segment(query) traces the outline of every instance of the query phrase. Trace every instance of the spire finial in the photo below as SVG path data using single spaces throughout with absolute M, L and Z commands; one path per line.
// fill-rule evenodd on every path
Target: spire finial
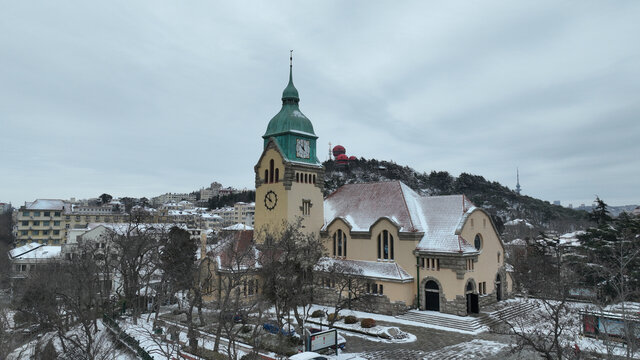
M 293 50 L 290 50 L 290 67 L 292 67 L 292 56 Z

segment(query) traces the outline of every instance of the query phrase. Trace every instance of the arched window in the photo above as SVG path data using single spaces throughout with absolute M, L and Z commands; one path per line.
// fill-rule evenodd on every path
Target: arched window
M 296 182 L 300 182 L 300 174 L 298 173 L 296 173 Z
M 270 160 L 270 166 L 269 173 L 270 175 L 269 182 L 272 183 L 274 182 L 274 159 Z
M 308 174 L 305 173 L 304 176 L 304 183 L 308 183 Z
M 482 238 L 480 234 L 477 234 L 474 239 L 474 246 L 478 251 L 481 250 L 482 246 Z
M 276 183 L 279 182 L 279 168 L 276 168 L 275 171 L 275 181 Z
M 313 175 L 312 183 L 314 183 L 315 185 L 316 179 L 316 175 Z
M 267 183 L 269 182 L 269 170 L 267 169 L 266 168 L 264 174 L 265 174 L 264 178 L 264 182 Z
M 383 230 L 378 236 L 378 259 L 389 260 L 394 260 L 394 239 L 391 233 L 390 234 L 387 230 Z
M 347 255 L 347 236 L 342 230 L 338 229 L 335 234 L 334 232 L 333 239 L 333 255 L 336 256 L 341 256 L 346 257 Z

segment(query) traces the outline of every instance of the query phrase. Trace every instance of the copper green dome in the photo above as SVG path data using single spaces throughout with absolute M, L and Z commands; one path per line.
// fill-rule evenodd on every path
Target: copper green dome
M 282 107 L 279 113 L 274 116 L 270 121 L 263 137 L 265 140 L 272 136 L 293 132 L 294 133 L 301 133 L 316 138 L 311 121 L 299 110 L 299 94 L 292 81 L 292 68 L 290 65 L 290 71 L 289 82 L 282 94 Z

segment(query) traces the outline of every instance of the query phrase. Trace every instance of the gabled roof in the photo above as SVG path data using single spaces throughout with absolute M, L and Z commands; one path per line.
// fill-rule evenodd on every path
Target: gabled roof
M 409 282 L 413 280 L 412 276 L 395 262 L 382 262 L 374 261 L 354 260 L 336 259 L 323 256 L 313 270 L 323 272 L 329 272 L 334 264 L 339 265 L 341 270 L 350 275 L 359 276 L 375 279 L 399 282 Z
M 372 225 L 383 218 L 387 218 L 398 227 L 399 232 L 416 233 L 422 233 L 423 236 L 416 250 L 436 252 L 476 252 L 475 248 L 459 235 L 466 218 L 474 211 L 479 210 L 463 195 L 433 196 L 421 196 L 400 181 L 369 183 L 344 185 L 326 198 L 324 203 L 325 213 L 325 229 L 330 223 L 339 218 L 345 221 L 351 227 L 351 231 L 369 231 Z
M 253 230 L 245 230 L 243 231 L 229 231 L 226 238 L 220 241 L 219 243 L 208 249 L 207 255 L 215 260 L 218 271 L 239 271 L 258 268 L 258 253 L 253 244 Z

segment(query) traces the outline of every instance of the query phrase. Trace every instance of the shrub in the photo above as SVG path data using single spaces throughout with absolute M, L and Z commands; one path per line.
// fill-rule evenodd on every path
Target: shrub
M 252 331 L 252 327 L 247 325 L 243 325 L 241 329 L 241 332 L 244 333 L 250 333 L 248 332 Z
M 311 315 L 312 318 L 320 318 L 324 316 L 324 312 L 321 310 L 315 310 Z
M 361 327 L 366 328 L 371 328 L 376 326 L 376 322 L 374 319 L 368 318 L 366 318 L 361 320 Z
M 327 318 L 329 322 L 334 322 L 338 320 L 340 320 L 340 316 L 338 314 L 332 313 L 330 314 L 329 314 Z
M 346 316 L 344 320 L 345 324 L 352 324 L 357 323 L 358 320 L 356 316 L 350 315 L 348 316 Z

